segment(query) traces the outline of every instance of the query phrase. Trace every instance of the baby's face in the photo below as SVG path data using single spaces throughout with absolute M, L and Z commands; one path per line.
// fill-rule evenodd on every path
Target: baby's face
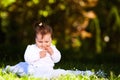
M 44 49 L 47 47 L 49 47 L 51 45 L 52 37 L 51 39 L 51 34 L 47 33 L 49 34 L 45 34 L 43 37 L 41 34 L 37 34 L 36 37 L 35 42 L 36 40 L 36 44 L 39 48 Z

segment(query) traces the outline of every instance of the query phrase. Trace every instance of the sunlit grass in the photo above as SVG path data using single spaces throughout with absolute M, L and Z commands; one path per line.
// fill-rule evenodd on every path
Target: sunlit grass
M 117 76 L 113 74 L 115 73 L 111 72 L 110 71 L 110 76 L 106 77 L 107 78 L 101 77 L 99 77 L 95 75 L 90 76 L 76 75 L 72 74 L 62 75 L 58 77 L 54 77 L 51 79 L 49 80 L 120 80 L 120 75 Z M 48 80 L 46 79 L 40 78 L 36 78 L 32 76 L 26 76 L 20 77 L 12 73 L 2 73 L 2 67 L 0 70 L 0 80 Z

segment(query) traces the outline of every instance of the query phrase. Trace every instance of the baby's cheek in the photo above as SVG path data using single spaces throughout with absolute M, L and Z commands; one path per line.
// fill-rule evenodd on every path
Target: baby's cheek
M 44 48 L 43 47 L 39 45 L 38 47 L 40 48 Z
M 48 42 L 47 47 L 50 47 L 51 43 L 49 43 Z
M 44 47 L 40 44 L 36 45 L 40 48 L 42 48 Z

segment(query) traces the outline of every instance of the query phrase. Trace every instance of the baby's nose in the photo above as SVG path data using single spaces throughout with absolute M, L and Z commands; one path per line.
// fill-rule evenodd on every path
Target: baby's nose
M 43 47 L 46 47 L 46 44 L 42 44 Z

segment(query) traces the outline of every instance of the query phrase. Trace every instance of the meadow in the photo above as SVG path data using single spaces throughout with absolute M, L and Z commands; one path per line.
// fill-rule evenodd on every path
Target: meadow
M 106 65 L 104 64 L 98 65 L 100 64 L 85 64 L 81 63 L 81 65 L 79 64 L 77 64 L 77 62 L 72 63 L 66 62 L 62 63 L 64 62 L 59 62 L 61 63 L 56 64 L 55 68 L 62 68 L 67 69 L 78 70 L 76 69 L 85 70 L 90 70 L 96 72 L 101 69 L 106 74 L 105 77 L 100 76 L 96 75 L 89 76 L 83 75 L 85 76 L 81 75 L 68 74 L 66 75 L 61 75 L 57 77 L 55 77 L 49 80 L 120 80 L 119 67 L 120 67 L 119 65 L 115 65 L 107 64 Z M 0 80 L 46 80 L 48 79 L 40 78 L 34 78 L 36 77 L 26 75 L 21 77 L 16 75 L 17 74 L 9 73 L 3 73 L 2 70 L 3 69 L 5 65 L 3 63 L 3 65 L 0 69 Z
M 55 77 L 49 80 L 120 80 L 120 75 L 117 76 L 113 74 L 115 73 L 111 72 L 110 71 L 110 76 L 108 77 L 99 77 L 95 75 L 90 76 L 76 75 L 69 74 L 65 75 L 62 75 L 58 77 Z M 46 80 L 48 79 L 40 78 L 36 78 L 32 76 L 26 76 L 20 77 L 12 73 L 2 73 L 2 69 L 0 69 L 0 80 Z
M 65 58 L 63 57 L 59 63 L 56 63 L 54 68 L 57 69 L 59 68 L 67 70 L 82 70 L 80 71 L 90 70 L 96 73 L 97 72 L 100 70 L 105 73 L 105 76 L 100 76 L 96 75 L 88 76 L 70 74 L 64 75 L 60 75 L 62 76 L 52 78 L 51 80 L 120 80 L 120 69 L 119 58 L 116 58 L 116 57 L 113 59 L 109 58 L 111 59 L 107 59 L 106 57 L 102 58 L 104 57 L 101 58 L 97 57 L 97 59 L 81 59 L 77 60 L 73 58 L 71 60 L 71 58 L 69 59 L 65 57 Z M 36 78 L 32 76 L 25 75 L 25 76 L 20 77 L 15 74 L 11 73 L 2 73 L 2 69 L 5 68 L 6 65 L 14 65 L 21 61 L 24 61 L 20 59 L 18 60 L 10 60 L 12 61 L 8 60 L 10 61 L 2 60 L 0 63 L 0 80 L 48 80 L 46 79 L 40 78 Z

